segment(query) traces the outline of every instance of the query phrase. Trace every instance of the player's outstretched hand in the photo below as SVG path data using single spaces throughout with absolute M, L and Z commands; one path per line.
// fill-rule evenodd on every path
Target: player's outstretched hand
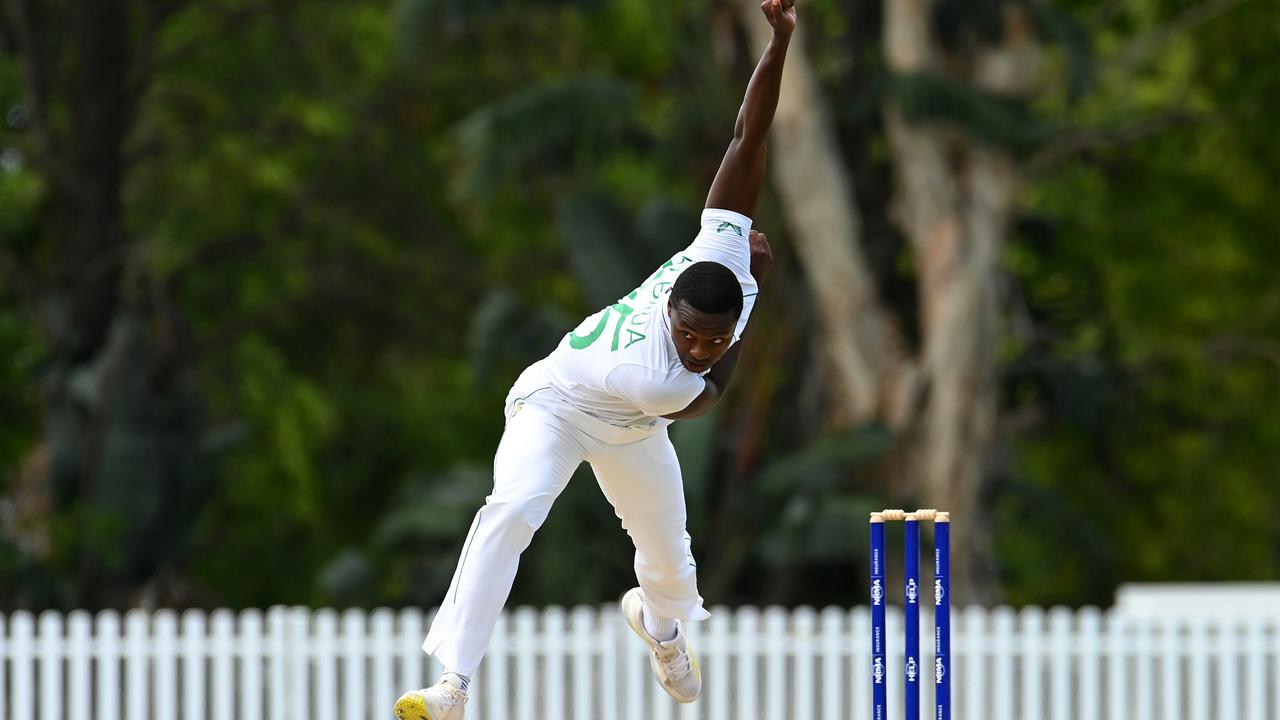
M 773 262 L 773 254 L 767 236 L 762 232 L 752 229 L 749 233 L 750 263 L 750 271 L 758 284 L 762 284 L 769 273 Z
M 789 37 L 795 29 L 797 16 L 795 5 L 795 0 L 764 0 L 761 4 L 761 8 L 769 23 L 777 34 Z

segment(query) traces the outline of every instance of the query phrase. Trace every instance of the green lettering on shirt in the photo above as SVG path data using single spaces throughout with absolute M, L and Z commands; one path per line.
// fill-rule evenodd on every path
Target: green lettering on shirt
M 620 301 L 600 312 L 596 325 L 590 332 L 581 335 L 574 331 L 570 332 L 569 343 L 571 349 L 580 350 L 588 348 L 603 336 L 610 321 L 616 319 L 616 323 L 611 344 L 611 351 L 618 351 L 621 340 L 621 333 L 624 323 L 630 325 L 642 325 L 649 315 L 645 313 L 633 318 L 631 323 L 625 323 L 626 318 L 634 313 L 634 308 Z M 624 300 L 636 300 L 646 288 L 651 288 L 653 299 L 658 299 L 673 283 L 662 279 L 668 272 L 694 261 L 688 255 L 680 255 L 665 262 L 638 288 L 628 295 Z M 628 328 L 628 338 L 624 347 L 629 347 L 647 337 L 643 334 Z M 740 234 L 740 228 L 728 224 Z
M 629 328 L 626 330 L 629 334 L 629 340 L 625 346 L 627 348 L 647 337 L 643 334 Z
M 602 336 L 613 313 L 617 312 L 617 321 L 612 339 L 611 350 L 616 351 L 619 347 L 621 331 L 624 319 L 633 312 L 633 308 L 623 303 L 617 303 L 600 313 L 600 317 L 596 325 L 590 333 L 581 336 L 575 332 L 570 333 L 569 345 L 572 349 L 579 350 L 589 347 Z

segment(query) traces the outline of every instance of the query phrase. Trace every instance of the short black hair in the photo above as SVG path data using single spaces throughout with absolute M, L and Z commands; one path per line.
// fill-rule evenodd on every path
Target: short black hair
M 735 274 L 723 264 L 710 261 L 700 261 L 692 264 L 679 275 L 672 288 L 670 298 L 671 303 L 683 302 L 693 309 L 709 314 L 718 314 L 730 312 L 737 318 L 741 315 L 743 304 L 742 288 Z

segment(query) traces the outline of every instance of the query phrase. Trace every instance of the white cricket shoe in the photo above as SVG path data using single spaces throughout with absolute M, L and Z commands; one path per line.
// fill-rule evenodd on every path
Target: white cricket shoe
M 394 712 L 399 720 L 463 720 L 465 704 L 468 698 L 467 694 L 456 686 L 450 677 L 429 688 L 407 692 L 396 701 Z
M 641 588 L 633 588 L 624 595 L 621 601 L 621 607 L 629 627 L 650 646 L 651 654 L 651 666 L 662 688 L 677 701 L 683 703 L 692 703 L 699 697 L 701 690 L 700 668 L 694 652 L 688 644 L 681 624 L 677 621 L 676 637 L 668 641 L 661 642 L 655 639 L 644 629 L 642 616 L 643 594 Z

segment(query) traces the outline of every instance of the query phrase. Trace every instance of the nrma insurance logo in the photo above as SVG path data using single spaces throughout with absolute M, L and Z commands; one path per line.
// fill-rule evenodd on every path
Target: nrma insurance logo
M 935 580 L 934 587 L 934 593 L 935 605 L 939 606 L 941 605 L 945 594 L 941 580 Z
M 918 667 L 915 658 L 909 658 L 907 662 L 905 670 L 908 681 L 915 682 L 918 676 Z
M 906 597 L 908 602 L 912 604 L 917 603 L 918 593 L 918 588 L 916 580 L 913 578 L 908 580 L 906 588 Z
M 873 605 L 878 606 L 882 604 L 883 594 L 883 589 L 881 580 L 877 579 L 872 582 L 871 595 Z
M 875 657 L 873 661 L 873 681 L 875 684 L 879 684 L 883 683 L 885 675 L 884 661 L 882 657 Z
M 943 659 L 939 657 L 935 657 L 935 684 L 941 684 L 946 673 L 945 665 Z

